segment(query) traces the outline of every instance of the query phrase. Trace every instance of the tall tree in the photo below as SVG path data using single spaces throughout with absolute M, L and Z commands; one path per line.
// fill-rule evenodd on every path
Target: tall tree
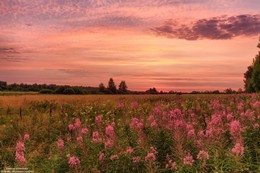
M 255 65 L 253 72 L 252 81 L 253 79 L 253 88 L 254 88 L 256 92 L 260 92 L 260 63 L 259 63 Z
M 127 92 L 127 86 L 125 81 L 121 81 L 119 85 L 119 89 L 118 89 L 120 94 L 126 94 Z
M 253 79 L 252 81 L 253 72 L 253 68 L 252 66 L 248 66 L 248 68 L 246 72 L 244 74 L 244 79 L 245 77 L 244 81 L 245 85 L 244 85 L 246 92 L 253 93 L 251 92 L 255 92 L 253 85 Z
M 253 63 L 249 66 L 248 67 L 247 71 L 244 74 L 245 91 L 248 92 L 260 92 L 260 50 L 257 56 L 253 59 Z M 257 46 L 259 49 L 260 47 L 260 39 L 259 37 L 259 42 Z
M 108 83 L 108 87 L 107 87 L 109 91 L 110 89 L 111 93 L 116 94 L 117 92 L 116 86 L 113 79 L 114 78 L 110 78 Z
M 100 92 L 104 93 L 106 88 L 105 87 L 103 83 L 100 83 L 99 86 L 99 92 Z

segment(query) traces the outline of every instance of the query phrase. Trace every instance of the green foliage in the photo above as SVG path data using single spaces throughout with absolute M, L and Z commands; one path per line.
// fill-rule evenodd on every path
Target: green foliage
M 50 94 L 54 93 L 54 91 L 49 89 L 42 89 L 42 91 L 41 89 L 39 93 L 44 94 Z
M 67 95 L 75 94 L 75 92 L 73 88 L 66 88 L 63 92 L 63 94 L 69 94 Z
M 252 65 L 248 66 L 248 68 L 246 72 L 244 74 L 245 91 L 250 93 L 255 92 L 260 92 L 260 50 L 259 53 L 253 60 L 253 61 Z M 260 40 L 259 38 L 259 43 L 257 47 L 260 48 Z
M 171 147 L 173 143 L 172 137 L 171 133 L 163 129 L 160 129 L 160 130 L 153 132 L 152 136 L 150 140 L 151 140 L 151 144 L 156 148 L 158 153 L 157 156 L 157 160 L 160 164 L 161 168 L 164 168 L 167 162 L 166 157 L 167 159 L 167 155 L 171 155 L 172 154 Z
M 253 82 L 253 86 L 256 91 L 256 92 L 260 92 L 260 63 L 259 63 L 255 65 L 253 72 L 252 78 Z

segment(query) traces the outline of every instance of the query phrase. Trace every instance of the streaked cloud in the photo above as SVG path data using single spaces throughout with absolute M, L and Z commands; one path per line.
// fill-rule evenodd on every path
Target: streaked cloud
M 151 29 L 154 33 L 160 36 L 164 36 L 170 38 L 184 39 L 188 40 L 209 39 L 231 39 L 235 37 L 242 36 L 258 36 L 260 33 L 260 14 L 254 15 L 244 14 L 246 15 L 230 16 L 232 17 L 225 16 L 215 17 L 207 19 L 201 19 L 192 23 L 189 25 L 184 24 L 180 24 L 176 21 L 169 20 L 165 22 L 165 25 L 157 27 Z

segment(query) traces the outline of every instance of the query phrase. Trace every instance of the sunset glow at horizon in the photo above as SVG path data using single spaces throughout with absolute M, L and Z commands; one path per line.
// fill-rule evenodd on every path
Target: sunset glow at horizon
M 0 6 L 0 81 L 11 83 L 76 85 L 97 87 L 101 82 L 107 85 L 108 80 L 112 77 L 118 87 L 120 81 L 125 80 L 129 90 L 143 91 L 153 87 L 165 91 L 181 91 L 224 90 L 229 87 L 236 90 L 244 87 L 243 75 L 258 51 L 257 46 L 260 34 L 260 0 L 234 0 L 230 1 L 220 0 L 36 0 L 1 0 Z

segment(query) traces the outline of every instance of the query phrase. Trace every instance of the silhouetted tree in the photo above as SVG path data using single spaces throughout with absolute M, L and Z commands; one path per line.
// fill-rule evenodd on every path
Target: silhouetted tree
M 212 91 L 212 94 L 220 94 L 220 91 L 219 90 L 216 90 Z
M 248 92 L 260 92 L 260 50 L 257 56 L 253 59 L 253 63 L 249 66 L 248 67 L 247 71 L 244 74 L 245 91 Z M 259 49 L 260 47 L 260 39 L 259 37 L 259 42 L 257 46 Z
M 106 88 L 105 87 L 103 83 L 100 83 L 99 86 L 99 92 L 100 92 L 104 93 Z
M 237 93 L 240 93 L 238 94 L 243 93 L 243 91 L 240 87 L 237 91 Z
M 227 88 L 225 91 L 226 94 L 229 94 L 236 93 L 236 91 L 231 89 L 232 88 Z
M 0 81 L 0 90 L 5 90 L 7 87 L 7 82 L 3 81 Z
M 118 90 L 120 94 L 124 94 L 128 93 L 127 88 L 126 82 L 125 81 L 121 81 L 119 85 L 119 89 Z
M 150 89 L 146 91 L 146 93 L 153 94 L 158 94 L 158 92 L 156 88 L 150 88 Z
M 114 78 L 110 78 L 108 83 L 108 87 L 107 87 L 109 91 L 110 89 L 111 93 L 116 94 L 117 92 L 116 86 L 113 79 Z

